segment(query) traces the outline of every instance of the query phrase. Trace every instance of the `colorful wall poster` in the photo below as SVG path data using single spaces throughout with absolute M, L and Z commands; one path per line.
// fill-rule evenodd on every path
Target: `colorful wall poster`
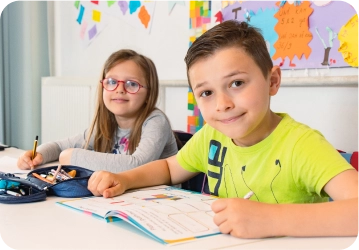
M 339 51 L 340 43 L 338 34 L 341 29 L 356 13 L 355 9 L 350 4 L 340 1 L 237 1 L 232 4 L 227 5 L 222 11 L 224 20 L 234 19 L 247 22 L 252 25 L 260 29 L 268 45 L 269 51 L 275 65 L 279 65 L 283 69 L 296 69 L 317 68 L 340 67 L 348 67 L 352 66 L 344 60 L 342 55 Z M 358 36 L 350 36 L 351 43 L 358 44 Z

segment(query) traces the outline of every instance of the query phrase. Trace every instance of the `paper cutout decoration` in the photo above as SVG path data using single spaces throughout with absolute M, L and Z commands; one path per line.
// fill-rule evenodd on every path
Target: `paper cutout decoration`
M 79 8 L 80 2 L 81 1 L 75 1 L 74 5 L 76 8 L 77 10 Z
M 222 10 L 223 16 L 224 21 L 234 19 L 237 14 L 237 21 L 244 21 L 260 30 L 266 42 L 269 53 L 272 58 L 275 52 L 274 44 L 278 39 L 278 34 L 274 31 L 274 27 L 278 21 L 274 16 L 279 9 L 279 8 L 274 1 L 263 1 L 259 2 L 255 1 L 245 1 L 243 2 L 237 2 L 232 5 L 228 6 Z
M 84 11 L 85 9 L 83 5 L 80 5 L 80 8 L 77 20 L 78 23 L 81 24 L 83 19 Z
M 150 2 L 148 1 L 119 1 L 115 5 L 116 1 L 84 1 L 80 3 L 78 0 L 75 4 L 75 8 L 78 9 L 77 23 L 81 25 L 80 30 L 80 34 L 79 36 L 82 41 L 84 46 L 88 46 L 107 25 L 110 17 L 117 17 L 122 19 L 137 28 L 145 31 L 149 33 L 151 27 L 155 5 L 155 1 Z M 85 25 L 82 25 L 83 21 Z
M 226 8 L 227 7 L 229 3 L 228 4 L 228 0 L 222 0 L 222 9 Z
M 171 13 L 174 8 L 176 4 L 185 6 L 185 2 L 183 1 L 168 1 L 168 14 L 172 14 Z
M 282 61 L 279 66 L 283 66 L 286 57 L 290 58 L 289 59 L 289 66 L 294 67 L 296 66 L 292 61 L 296 55 L 300 59 L 304 55 L 307 59 L 311 53 L 311 49 L 307 44 L 312 40 L 313 36 L 309 30 L 308 18 L 314 10 L 310 6 L 310 1 L 303 1 L 300 5 L 294 4 L 290 4 L 287 2 L 282 6 L 274 16 L 278 19 L 278 22 L 274 28 L 280 38 L 277 41 L 274 45 L 276 51 L 272 58 L 273 59 L 281 58 Z
M 313 10 L 306 21 L 309 25 L 309 31 L 312 35 L 312 39 L 308 44 L 311 51 L 307 59 L 302 52 L 299 59 L 296 55 L 291 61 L 284 55 L 273 60 L 273 56 L 276 50 L 273 46 L 276 41 L 275 36 L 278 40 L 278 33 L 274 30 L 272 18 L 275 18 L 275 25 L 279 20 L 274 17 L 274 11 L 272 16 L 266 11 L 273 10 L 279 11 L 281 5 L 276 1 L 237 1 L 222 8 L 223 21 L 235 19 L 236 14 L 239 21 L 245 21 L 257 27 L 261 30 L 264 37 L 270 50 L 270 54 L 275 65 L 282 65 L 281 69 L 293 69 L 295 64 L 295 69 L 338 67 L 346 67 L 350 66 L 343 58 L 341 53 L 338 50 L 340 43 L 338 37 L 335 37 L 339 32 L 342 26 L 346 24 L 351 17 L 356 14 L 354 7 L 343 1 L 309 1 L 310 6 Z M 283 6 L 290 4 L 298 7 L 303 6 L 300 1 L 282 1 Z M 263 20 L 254 22 L 253 18 L 261 19 Z M 286 62 L 284 63 L 282 57 L 284 56 Z M 259 13 L 261 8 L 264 13 Z M 324 47 L 323 40 L 326 44 Z M 261 16 L 266 14 L 266 17 Z
M 216 22 L 222 23 L 223 21 L 223 16 L 221 11 L 218 11 L 216 15 L 215 14 L 216 19 L 215 23 Z
M 108 7 L 110 7 L 114 4 L 115 4 L 116 1 L 107 1 Z
M 321 5 L 316 2 L 312 2 L 311 7 L 313 11 L 308 20 L 310 25 L 309 30 L 312 34 L 313 38 L 308 45 L 312 50 L 309 58 L 299 60 L 295 59 L 296 68 L 307 68 L 350 67 L 346 61 L 344 60 L 342 55 L 338 50 L 340 46 L 340 42 L 338 36 L 340 30 L 356 12 L 354 8 L 348 3 L 341 1 L 331 1 Z M 280 63 L 278 59 L 277 64 Z
M 93 10 L 92 13 L 92 20 L 96 22 L 100 22 L 101 20 L 101 12 L 96 10 Z
M 340 42 L 340 46 L 338 50 L 342 54 L 343 58 L 350 66 L 354 67 L 358 67 L 358 16 L 356 13 L 341 29 L 339 32 L 338 38 Z

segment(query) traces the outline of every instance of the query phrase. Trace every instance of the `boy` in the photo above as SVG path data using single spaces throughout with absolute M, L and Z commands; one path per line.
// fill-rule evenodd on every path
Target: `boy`
M 185 57 L 188 79 L 206 124 L 175 156 L 162 160 L 152 162 L 129 171 L 116 174 L 105 172 L 95 172 L 89 180 L 89 188 L 94 195 L 108 197 L 119 195 L 129 189 L 162 184 L 171 185 L 181 183 L 202 171 L 208 175 L 209 188 L 212 194 L 222 197 L 211 205 L 215 214 L 214 219 L 221 232 L 244 238 L 254 238 L 280 236 L 353 236 L 358 234 L 358 174 L 345 160 L 324 138 L 320 133 L 295 121 L 287 114 L 275 113 L 270 110 L 270 97 L 275 95 L 279 89 L 281 78 L 281 70 L 273 65 L 264 40 L 259 31 L 245 23 L 231 20 L 218 25 L 205 33 L 195 41 L 188 51 Z M 252 195 L 249 199 L 245 196 L 249 191 Z M 332 197 L 334 202 L 328 202 L 328 196 Z

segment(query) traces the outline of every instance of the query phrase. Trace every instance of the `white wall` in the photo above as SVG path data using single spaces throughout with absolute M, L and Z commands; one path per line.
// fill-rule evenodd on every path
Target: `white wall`
M 189 14 L 187 1 L 185 6 L 177 5 L 169 16 L 167 1 L 157 1 L 151 33 L 137 30 L 127 23 L 118 19 L 113 18 L 109 26 L 87 47 L 83 47 L 79 37 L 79 26 L 76 21 L 78 13 L 71 0 L 70 2 L 54 2 L 54 31 L 55 37 L 53 46 L 55 50 L 53 76 L 69 76 L 98 77 L 103 63 L 112 52 L 122 48 L 131 48 L 152 58 L 157 67 L 161 82 L 181 81 L 186 82 L 185 65 L 183 59 L 188 48 L 188 39 L 189 35 L 188 24 Z M 357 79 L 348 83 L 346 77 L 340 78 L 335 76 L 358 76 L 358 68 L 328 68 L 319 70 L 315 69 L 305 70 L 289 70 L 282 72 L 287 82 L 295 84 L 283 84 L 277 96 L 272 98 L 272 106 L 274 111 L 281 112 L 287 112 L 295 119 L 321 131 L 334 146 L 342 150 L 353 151 L 358 149 L 358 96 Z M 178 87 L 167 87 L 162 95 L 161 106 L 169 117 L 174 129 L 187 131 L 187 117 L 190 113 L 187 109 L 187 94 L 188 88 L 184 83 Z M 327 77 L 319 83 L 316 82 L 316 77 Z M 321 85 L 313 87 L 307 87 L 312 85 Z M 330 85 L 326 87 L 326 81 Z

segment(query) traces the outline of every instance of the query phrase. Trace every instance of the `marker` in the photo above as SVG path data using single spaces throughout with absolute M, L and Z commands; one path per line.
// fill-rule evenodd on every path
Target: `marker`
M 22 195 L 16 192 L 10 190 L 6 190 L 6 193 L 13 196 L 22 196 Z
M 250 199 L 254 193 L 255 192 L 251 191 L 250 192 L 246 194 L 243 198 L 244 199 Z

